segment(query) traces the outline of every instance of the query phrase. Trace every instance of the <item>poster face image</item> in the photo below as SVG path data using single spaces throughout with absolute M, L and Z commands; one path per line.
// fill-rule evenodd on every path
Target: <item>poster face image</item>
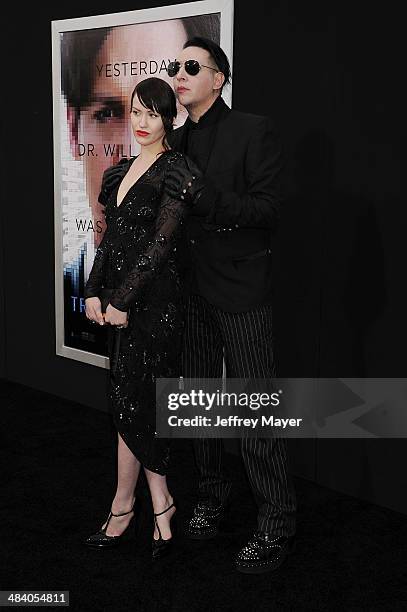
M 150 9 L 145 11 L 133 11 L 131 15 L 137 15 L 137 22 L 114 25 L 119 14 L 74 20 L 78 28 L 63 28 L 63 22 L 54 34 L 54 66 L 58 73 L 58 84 L 54 76 L 54 128 L 57 132 L 55 153 L 56 249 L 57 353 L 97 365 L 107 365 L 106 334 L 104 328 L 90 323 L 85 316 L 84 288 L 92 266 L 96 250 L 102 239 L 105 229 L 104 210 L 98 199 L 104 170 L 124 157 L 131 157 L 139 154 L 139 146 L 131 132 L 130 119 L 130 106 L 131 94 L 138 82 L 149 77 L 161 78 L 173 86 L 173 79 L 167 75 L 167 65 L 176 59 L 186 41 L 194 35 L 206 36 L 220 44 L 221 12 L 216 12 L 163 19 L 151 19 L 151 12 L 160 9 Z M 187 116 L 186 109 L 177 103 L 177 114 L 175 129 L 183 124 Z M 89 20 L 97 21 L 103 18 L 103 26 L 89 28 Z M 194 5 L 179 5 L 159 10 L 179 9 Z M 113 25 L 105 25 L 109 17 Z M 63 279 L 62 286 L 60 282 L 61 267 Z

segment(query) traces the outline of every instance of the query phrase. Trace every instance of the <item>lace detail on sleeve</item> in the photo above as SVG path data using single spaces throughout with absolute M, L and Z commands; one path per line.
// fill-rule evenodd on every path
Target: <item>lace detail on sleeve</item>
M 135 300 L 141 289 L 159 275 L 161 269 L 174 249 L 179 228 L 185 214 L 186 206 L 184 202 L 170 198 L 165 193 L 162 197 L 154 230 L 145 250 L 138 257 L 133 267 L 120 287 L 116 289 L 110 301 L 113 306 L 119 310 L 126 311 Z
M 85 299 L 89 297 L 95 297 L 99 295 L 101 289 L 104 285 L 105 267 L 109 249 L 111 246 L 111 231 L 108 223 L 102 240 L 96 252 L 93 265 L 86 284 L 84 294 Z M 103 175 L 101 190 L 98 200 L 105 208 L 105 216 L 107 213 L 106 208 L 110 196 L 112 192 L 121 181 L 127 172 L 133 160 L 134 159 L 123 158 L 116 164 L 106 169 Z
M 91 271 L 87 282 L 85 286 L 84 295 L 85 299 L 91 297 L 97 297 L 99 294 L 101 289 L 104 285 L 105 270 L 105 266 L 110 246 L 110 227 L 108 223 L 102 240 L 98 246 Z

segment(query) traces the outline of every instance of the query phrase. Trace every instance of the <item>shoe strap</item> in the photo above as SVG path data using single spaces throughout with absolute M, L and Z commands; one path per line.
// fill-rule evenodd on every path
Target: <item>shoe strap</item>
M 154 517 L 157 517 L 165 513 L 173 507 L 174 507 L 174 501 L 170 506 L 165 509 L 164 511 L 157 513 L 154 514 Z
M 103 530 L 105 532 L 106 532 L 110 521 L 112 517 L 118 517 L 126 515 L 133 511 L 135 503 L 134 501 L 132 508 L 127 512 L 122 513 L 118 514 L 114 514 L 111 510 L 110 512 L 105 526 Z
M 113 515 L 112 512 L 110 512 L 105 526 L 101 531 L 106 532 L 110 521 Z
M 157 517 L 164 514 L 165 513 L 173 507 L 174 507 L 174 502 L 163 511 L 158 513 L 154 513 L 154 521 L 158 531 L 159 535 L 159 539 L 162 540 L 162 536 L 160 528 L 158 524 Z
M 111 512 L 111 516 L 118 517 L 126 515 L 133 511 L 134 505 L 133 506 L 128 512 L 127 512 L 116 514 L 115 514 Z

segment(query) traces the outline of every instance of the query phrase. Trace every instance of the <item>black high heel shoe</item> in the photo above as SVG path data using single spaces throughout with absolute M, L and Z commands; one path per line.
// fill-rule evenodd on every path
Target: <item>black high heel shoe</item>
M 159 535 L 159 537 L 156 541 L 153 536 L 152 545 L 152 556 L 153 560 L 156 560 L 167 554 L 172 550 L 173 546 L 173 541 L 175 532 L 176 524 L 176 513 L 174 513 L 170 520 L 172 523 L 171 531 L 172 529 L 172 537 L 166 540 L 163 539 L 160 528 L 158 524 L 157 517 L 160 516 L 168 511 L 173 507 L 177 507 L 174 501 L 170 506 L 163 511 L 159 513 L 154 514 L 154 519 Z
M 123 540 L 126 534 L 130 534 L 130 525 L 133 519 L 139 515 L 140 506 L 137 504 L 134 514 L 131 518 L 128 525 L 121 535 L 115 536 L 110 536 L 106 534 L 109 523 L 112 517 L 117 517 L 126 515 L 132 512 L 135 507 L 135 500 L 132 507 L 128 512 L 116 514 L 110 511 L 105 527 L 101 529 L 96 533 L 88 537 L 84 542 L 85 545 L 98 548 L 112 548 L 119 545 Z M 136 521 L 136 530 L 138 527 L 139 521 Z

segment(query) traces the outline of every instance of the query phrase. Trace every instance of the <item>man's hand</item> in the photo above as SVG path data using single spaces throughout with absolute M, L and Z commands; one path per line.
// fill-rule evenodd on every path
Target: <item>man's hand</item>
M 185 166 L 172 168 L 168 171 L 165 183 L 165 191 L 168 196 L 174 199 L 184 201 L 189 206 L 194 206 L 197 202 L 205 186 L 204 176 L 198 167 L 189 159 L 184 156 Z
M 86 317 L 90 320 L 103 325 L 104 321 L 101 309 L 101 300 L 97 297 L 90 297 L 85 300 L 85 309 Z

